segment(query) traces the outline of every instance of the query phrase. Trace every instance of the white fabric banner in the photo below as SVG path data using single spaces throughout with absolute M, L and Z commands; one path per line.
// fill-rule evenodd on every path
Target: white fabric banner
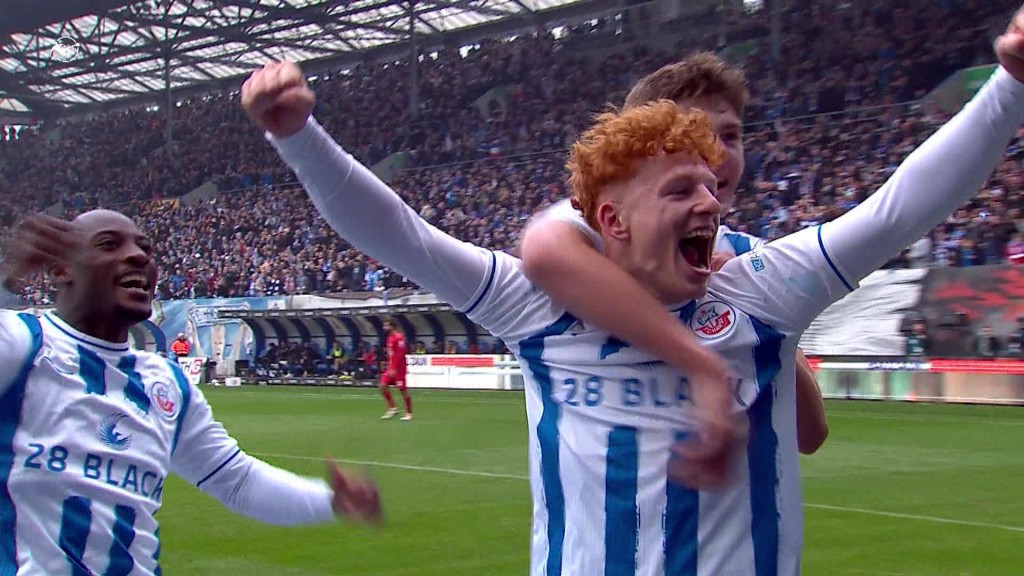
M 907 312 L 917 304 L 921 296 L 923 279 L 928 271 L 922 269 L 884 270 L 873 273 L 862 281 L 860 287 L 828 308 L 815 320 L 804 334 L 800 342 L 802 348 L 807 355 L 828 356 L 903 356 L 906 350 L 906 339 L 900 332 L 900 325 Z

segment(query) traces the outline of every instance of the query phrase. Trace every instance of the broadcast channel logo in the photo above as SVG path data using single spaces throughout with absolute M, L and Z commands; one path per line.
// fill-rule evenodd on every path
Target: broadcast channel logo
M 50 51 L 50 58 L 64 62 L 68 62 L 75 58 L 78 54 L 80 49 L 79 43 L 75 39 L 68 37 L 60 37 Z

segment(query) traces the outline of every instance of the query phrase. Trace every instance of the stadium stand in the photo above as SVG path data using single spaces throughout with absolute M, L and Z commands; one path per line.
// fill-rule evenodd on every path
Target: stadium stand
M 162 111 L 136 107 L 28 130 L 0 132 L 0 172 L 6 185 L 0 197 L 0 220 L 10 225 L 20 211 L 52 208 L 69 216 L 96 205 L 115 206 L 138 218 L 159 242 L 160 298 L 326 293 L 406 287 L 407 281 L 350 248 L 321 221 L 269 146 L 243 120 L 235 92 L 220 92 L 181 101 L 174 111 L 174 146 L 164 147 Z M 419 69 L 418 113 L 410 114 L 406 91 L 394 89 L 408 80 L 407 60 L 317 75 L 318 119 L 359 158 L 370 165 L 402 152 L 403 167 L 389 182 L 427 219 L 456 236 L 497 249 L 512 249 L 528 215 L 565 194 L 562 165 L 566 144 L 607 101 L 618 101 L 636 78 L 675 58 L 676 54 L 629 45 L 603 59 L 587 59 L 586 48 L 618 37 L 605 21 L 575 29 L 559 40 L 550 35 L 484 41 L 470 51 L 443 50 L 422 59 Z M 815 2 L 793 2 L 785 12 L 781 65 L 769 64 L 767 28 L 739 16 L 725 34 L 740 34 L 752 50 L 745 60 L 753 96 L 747 112 L 747 184 L 729 219 L 732 226 L 770 239 L 833 218 L 860 202 L 888 176 L 902 158 L 939 125 L 946 115 L 920 105 L 920 98 L 957 69 L 991 61 L 990 42 L 1014 1 L 914 2 L 893 10 L 893 3 L 851 2 L 845 10 L 824 10 Z M 891 266 L 967 266 L 1014 261 L 1024 250 L 1020 217 L 1024 190 L 1020 138 L 982 195 Z M 42 281 L 26 289 L 25 298 L 38 305 L 50 302 L 49 290 Z M 710 33 L 685 49 L 717 47 L 724 38 Z M 218 191 L 198 200 L 183 195 L 210 181 Z M 921 46 L 943 45 L 930 60 L 918 58 Z M 506 99 L 480 98 L 499 90 Z M 535 73 L 538 61 L 545 62 L 544 74 Z
M 751 94 L 743 120 L 747 170 L 727 224 L 769 240 L 837 217 L 867 199 L 907 155 L 946 121 L 994 62 L 991 43 L 1023 0 L 91 0 L 13 0 L 0 21 L 0 224 L 9 232 L 25 213 L 40 211 L 69 218 L 100 205 L 125 212 L 151 235 L 159 276 L 152 316 L 130 330 L 130 345 L 175 358 L 168 345 L 182 333 L 192 349 L 177 365 L 239 437 L 246 453 L 319 476 L 324 453 L 373 471 L 385 493 L 390 528 L 361 534 L 346 527 L 311 529 L 292 535 L 220 514 L 182 482 L 168 480 L 162 570 L 174 573 L 362 573 L 522 573 L 528 563 L 523 391 L 530 383 L 507 347 L 467 317 L 339 238 L 318 214 L 286 166 L 241 111 L 237 91 L 243 75 L 273 56 L 299 59 L 317 93 L 316 117 L 349 152 L 372 168 L 428 221 L 458 238 L 512 253 L 530 215 L 568 194 L 564 165 L 568 145 L 607 103 L 619 103 L 636 79 L 695 50 L 710 50 L 745 68 Z M 802 568 L 807 573 L 1018 574 L 1022 556 L 1020 414 L 997 406 L 919 406 L 923 403 L 1024 405 L 1024 154 L 1024 128 L 981 194 L 820 317 L 799 341 L 824 398 L 832 431 L 826 450 L 801 463 L 809 543 Z M 394 318 L 409 342 L 408 377 L 421 423 L 394 431 L 379 419 L 377 386 L 386 367 L 384 322 Z M 52 287 L 39 276 L 16 298 L 0 291 L 3 306 L 39 315 L 53 306 Z M 624 400 L 666 406 L 656 382 L 621 382 Z M 74 62 L 54 62 L 48 44 L 65 34 L 86 44 Z M 62 447 L 48 441 L 39 474 L 58 479 Z M 103 444 L 107 484 L 129 456 Z M 575 379 L 551 383 L 551 398 L 575 402 Z M 88 546 L 107 528 L 95 502 Z M 110 433 L 141 447 L 136 429 Z M 611 400 L 621 387 L 614 383 L 598 392 Z

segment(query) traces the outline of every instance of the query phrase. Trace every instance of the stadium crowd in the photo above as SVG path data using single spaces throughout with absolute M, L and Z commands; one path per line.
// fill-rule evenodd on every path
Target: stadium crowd
M 235 94 L 212 94 L 181 103 L 173 111 L 174 146 L 164 147 L 165 111 L 140 108 L 61 122 L 43 129 L 0 132 L 0 220 L 9 226 L 21 211 L 44 209 L 60 201 L 67 215 L 98 205 L 117 207 L 137 218 L 154 239 L 161 270 L 159 298 L 293 294 L 384 289 L 410 285 L 403 278 L 353 250 L 325 225 L 271 148 L 243 117 Z M 593 62 L 572 49 L 573 41 L 588 34 L 614 36 L 607 21 L 557 40 L 550 35 L 486 41 L 471 51 L 442 50 L 418 63 L 417 114 L 411 114 L 408 86 L 409 62 L 362 66 L 348 73 L 320 74 L 316 79 L 318 120 L 364 163 L 373 164 L 398 151 L 409 151 L 405 167 L 390 182 L 425 218 L 456 236 L 497 249 L 512 249 L 529 214 L 567 194 L 563 180 L 564 150 L 597 109 L 621 99 L 632 81 L 678 56 L 636 47 Z M 887 178 L 903 158 L 947 118 L 916 103 L 918 99 L 957 69 L 991 61 L 991 42 L 1016 2 L 973 0 L 878 2 L 858 0 L 836 10 L 821 2 L 792 2 L 784 14 L 780 62 L 772 63 L 766 28 L 750 40 L 754 49 L 744 62 L 752 95 L 747 111 L 747 183 L 727 222 L 735 228 L 770 239 L 833 218 L 862 201 Z M 1015 261 L 1023 257 L 1024 138 L 1019 137 L 984 192 L 934 233 L 913 246 L 893 266 L 966 266 Z M 211 180 L 221 193 L 192 203 L 179 197 Z M 41 283 L 25 289 L 30 301 L 47 304 L 49 289 Z M 479 98 L 497 87 L 503 96 L 480 108 Z M 698 47 L 715 48 L 723 39 L 710 33 Z

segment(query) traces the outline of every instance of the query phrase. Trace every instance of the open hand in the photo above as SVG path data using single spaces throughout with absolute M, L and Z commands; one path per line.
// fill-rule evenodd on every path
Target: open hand
M 51 267 L 60 263 L 73 251 L 78 247 L 79 242 L 78 233 L 71 222 L 43 214 L 35 214 L 27 217 L 15 230 L 5 244 L 3 251 L 3 267 L 2 274 L 5 286 L 11 289 L 20 289 L 21 280 L 35 273 L 45 272 Z
M 347 518 L 359 523 L 368 524 L 381 524 L 383 513 L 379 491 L 374 481 L 368 476 L 343 471 L 335 461 L 327 461 L 327 470 L 330 482 L 334 492 L 332 506 L 337 516 Z
M 693 433 L 674 445 L 668 467 L 668 475 L 670 480 L 696 490 L 710 490 L 721 487 L 727 481 L 730 462 L 745 435 L 741 420 L 731 409 L 731 401 L 728 406 L 706 400 L 704 405 L 697 404 L 697 425 Z

